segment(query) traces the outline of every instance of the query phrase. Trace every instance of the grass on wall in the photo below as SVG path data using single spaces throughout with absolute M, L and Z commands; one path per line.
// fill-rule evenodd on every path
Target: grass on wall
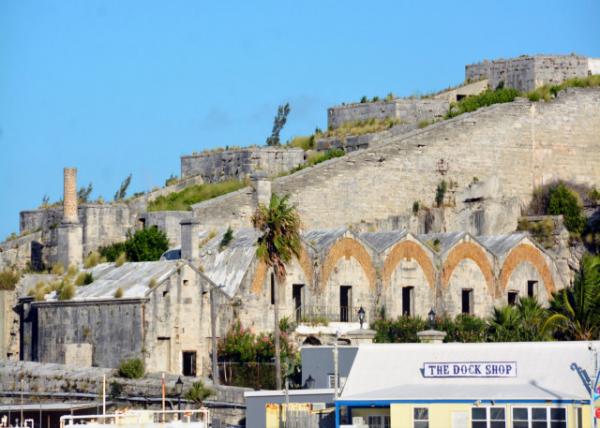
M 191 205 L 210 199 L 235 191 L 247 186 L 246 181 L 232 180 L 223 181 L 223 182 L 190 186 L 178 192 L 174 192 L 168 195 L 158 197 L 148 205 L 148 211 L 165 211 L 169 210 L 186 211 L 191 210 Z
M 544 85 L 528 93 L 527 94 L 528 100 L 536 102 L 542 100 L 549 101 L 556 97 L 559 92 L 567 88 L 578 87 L 600 87 L 600 75 L 593 75 L 583 78 L 577 78 L 569 79 L 558 85 Z
M 324 137 L 333 137 L 340 138 L 348 136 L 357 136 L 376 132 L 380 132 L 391 128 L 396 125 L 404 123 L 398 119 L 389 118 L 381 119 L 372 118 L 370 119 L 348 122 L 343 124 L 339 127 L 334 129 L 330 129 L 323 133 L 316 134 L 315 137 L 319 138 Z

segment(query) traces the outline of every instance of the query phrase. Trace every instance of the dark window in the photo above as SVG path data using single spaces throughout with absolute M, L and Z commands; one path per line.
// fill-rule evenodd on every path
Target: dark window
M 351 309 L 352 295 L 351 296 L 352 286 L 340 286 L 340 322 L 348 322 L 350 314 Z
M 505 428 L 506 424 L 505 409 L 501 407 L 493 407 L 489 408 L 483 407 L 477 408 L 472 408 L 472 414 L 471 418 L 472 422 L 472 428 Z
M 513 306 L 517 304 L 518 300 L 518 292 L 514 291 L 509 291 L 508 294 L 508 305 Z
M 275 274 L 271 273 L 270 280 L 270 295 L 271 305 L 274 305 L 275 303 L 275 280 L 274 275 Z
M 471 289 L 462 289 L 462 313 L 465 314 L 470 314 L 472 313 L 473 305 L 473 290 Z
M 531 280 L 527 282 L 527 296 L 531 298 L 532 297 L 534 297 L 536 293 L 537 283 L 539 282 L 535 281 L 531 281 Z
M 183 284 L 184 286 L 189 284 L 187 283 L 190 282 L 186 279 L 183 280 Z
M 302 319 L 302 296 L 303 292 L 304 284 L 293 284 L 293 288 L 292 293 L 294 304 L 294 308 L 296 316 L 296 322 L 300 322 Z
M 182 353 L 183 367 L 182 374 L 185 376 L 196 376 L 196 351 L 185 351 Z
M 413 297 L 414 291 L 414 287 L 402 287 L 402 315 L 409 316 L 414 315 L 413 302 L 414 298 Z
M 413 428 L 429 428 L 428 408 L 413 408 Z

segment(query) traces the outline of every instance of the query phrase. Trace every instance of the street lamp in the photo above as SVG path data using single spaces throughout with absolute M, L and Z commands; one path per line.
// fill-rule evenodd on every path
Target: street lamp
M 179 377 L 175 384 L 175 391 L 178 397 L 178 410 L 181 411 L 181 397 L 183 389 L 183 382 L 181 379 L 181 377 Z
M 315 379 L 310 375 L 309 375 L 305 382 L 306 388 L 307 389 L 313 389 L 315 384 Z
M 432 307 L 428 314 L 428 318 L 429 328 L 430 330 L 434 330 L 435 329 L 436 319 L 436 314 Z
M 363 307 L 361 306 L 358 311 L 358 316 L 360 324 L 360 329 L 363 329 L 363 325 L 365 318 L 365 311 Z

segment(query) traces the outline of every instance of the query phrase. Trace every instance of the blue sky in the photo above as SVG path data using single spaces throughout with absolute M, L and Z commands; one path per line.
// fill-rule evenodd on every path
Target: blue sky
M 130 193 L 162 185 L 170 173 L 179 174 L 179 155 L 217 146 L 262 144 L 270 132 L 277 105 L 289 101 L 292 109 L 282 138 L 312 133 L 316 126 L 326 128 L 326 107 L 359 98 L 363 95 L 410 95 L 440 89 L 463 81 L 465 64 L 488 58 L 517 56 L 526 53 L 576 53 L 600 57 L 600 1 L 366 1 L 284 1 L 274 2 L 177 0 L 173 1 L 127 0 L 1 0 L 0 9 L 0 239 L 18 228 L 18 211 L 37 207 L 45 194 L 55 201 L 61 197 L 63 166 L 77 166 L 81 185 L 93 182 L 93 197 L 111 198 L 125 176 L 133 174 Z

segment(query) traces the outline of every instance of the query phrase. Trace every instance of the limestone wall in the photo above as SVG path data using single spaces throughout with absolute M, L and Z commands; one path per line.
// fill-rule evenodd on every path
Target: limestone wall
M 206 183 L 212 183 L 232 179 L 242 180 L 254 173 L 259 171 L 269 176 L 274 176 L 287 171 L 304 162 L 304 153 L 303 149 L 268 147 L 260 147 L 256 148 L 246 148 L 196 154 L 181 157 L 181 175 L 183 179 L 198 174 Z
M 588 58 L 588 74 L 595 75 L 596 75 L 600 74 L 600 58 Z
M 525 92 L 530 91 L 545 84 L 556 84 L 568 79 L 576 77 L 586 77 L 589 73 L 594 74 L 592 70 L 596 69 L 596 60 L 576 55 L 542 55 L 528 56 L 524 55 L 516 58 L 495 60 L 491 62 L 487 61 L 465 66 L 465 79 L 470 80 L 488 78 L 490 87 L 495 88 L 503 81 L 505 86 Z
M 315 149 L 318 151 L 324 151 L 332 149 L 342 149 L 347 153 L 368 148 L 386 141 L 393 137 L 398 136 L 417 129 L 417 124 L 405 124 L 403 125 L 397 125 L 387 130 L 379 132 L 355 136 L 321 138 L 315 141 Z
M 388 118 L 397 119 L 409 124 L 415 124 L 423 120 L 431 120 L 442 117 L 447 111 L 449 106 L 448 101 L 441 99 L 396 99 L 389 101 L 385 101 L 358 103 L 333 107 L 328 109 L 328 127 L 333 130 L 345 123 L 368 120 L 369 119 L 383 119 Z
M 409 214 L 415 200 L 431 207 L 434 203 L 436 187 L 442 180 L 455 182 L 457 190 L 465 189 L 476 179 L 485 182 L 493 178 L 498 181 L 498 198 L 514 198 L 523 205 L 528 203 L 534 186 L 560 179 L 600 185 L 600 89 L 570 89 L 561 93 L 555 101 L 534 103 L 524 100 L 496 105 L 435 124 L 388 141 L 375 147 L 349 154 L 274 180 L 271 185 L 274 193 L 289 194 L 297 206 L 306 229 L 330 228 L 385 219 L 392 215 Z M 194 216 L 210 227 L 232 223 L 233 227 L 250 225 L 252 206 L 251 189 L 247 188 L 194 206 Z M 457 230 L 458 223 L 449 218 L 444 230 Z M 491 227 L 485 233 L 500 233 Z M 510 220 L 516 225 L 516 218 Z
M 171 248 L 181 246 L 181 229 L 180 222 L 185 219 L 191 217 L 192 213 L 188 211 L 155 211 L 151 212 L 147 212 L 141 216 L 145 219 L 145 227 L 157 226 L 158 228 L 166 233 Z
M 0 290 L 0 361 L 8 359 L 12 357 L 12 346 L 11 346 L 16 339 L 14 335 L 14 326 L 15 322 L 19 324 L 15 314 L 12 309 L 16 302 L 16 292 L 13 290 Z

